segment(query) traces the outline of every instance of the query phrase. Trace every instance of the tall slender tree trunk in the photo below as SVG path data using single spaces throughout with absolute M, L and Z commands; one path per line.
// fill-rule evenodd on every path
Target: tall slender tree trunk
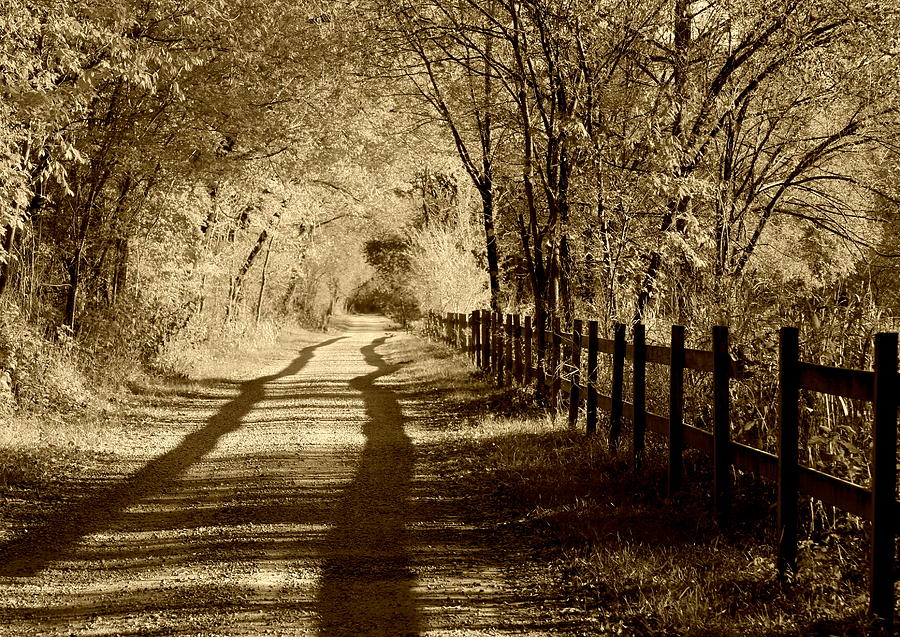
M 488 172 L 479 188 L 483 206 L 483 224 L 486 240 L 487 263 L 489 276 L 491 309 L 496 312 L 500 312 L 499 259 L 494 220 L 494 196 L 492 180 Z M 490 164 L 485 160 L 485 164 Z
M 16 233 L 16 228 L 14 224 L 9 224 L 6 229 L 3 238 L 3 249 L 6 254 L 6 260 L 0 263 L 0 297 L 2 297 L 12 276 L 13 268 L 13 257 L 12 253 L 15 241 Z
M 268 228 L 263 229 L 259 235 L 257 240 L 247 257 L 230 282 L 228 304 L 226 308 L 226 320 L 231 318 L 236 305 L 242 294 L 244 279 L 256 260 L 263 247 L 270 236 L 270 227 L 272 231 L 271 236 L 273 236 L 280 223 L 282 211 L 280 209 L 272 216 L 272 225 Z
M 230 318 L 234 311 L 236 305 L 242 294 L 244 279 L 261 251 L 269 236 L 268 229 L 264 229 L 260 234 L 255 244 L 235 275 L 231 280 L 229 292 L 229 297 L 226 318 Z
M 493 37 L 489 30 L 485 30 L 484 83 L 484 93 L 485 103 L 484 118 L 480 126 L 482 165 L 482 177 L 479 189 L 482 198 L 483 208 L 483 219 L 486 238 L 486 246 L 490 289 L 491 293 L 491 309 L 496 312 L 500 312 L 500 291 L 498 250 L 495 232 L 494 215 L 494 191 L 492 157 L 492 97 L 493 93 L 491 61 L 492 57 Z
M 130 252 L 129 241 L 127 237 L 116 239 L 115 250 L 116 248 L 116 261 L 112 284 L 112 296 L 111 301 L 114 305 L 122 292 L 126 289 L 128 273 L 128 263 Z
M 63 325 L 74 332 L 75 326 L 77 307 L 77 302 L 81 280 L 81 272 L 82 252 L 81 248 L 77 248 L 74 252 L 73 256 L 68 266 L 69 282 L 69 286 L 67 294 Z
M 262 268 L 259 291 L 256 307 L 255 318 L 256 325 L 259 325 L 261 318 L 261 314 L 263 302 L 267 281 L 267 277 L 268 267 L 272 245 L 274 241 L 274 236 L 269 240 Z
M 544 385 L 546 357 L 546 331 L 548 327 L 547 301 L 552 298 L 552 279 L 545 268 L 544 241 L 545 236 L 540 227 L 533 180 L 534 164 L 534 143 L 531 125 L 531 112 L 529 108 L 526 65 L 522 48 L 525 44 L 517 37 L 511 41 L 514 60 L 518 74 L 515 99 L 522 125 L 522 143 L 523 155 L 522 172 L 523 188 L 528 216 L 527 224 L 520 216 L 520 235 L 530 277 L 533 297 L 535 325 L 533 327 L 536 337 L 535 352 L 538 361 L 542 361 L 537 370 L 536 397 L 541 401 L 545 395 Z M 522 33 L 518 8 L 514 7 L 511 13 L 514 33 Z M 552 270 L 552 250 L 550 266 Z

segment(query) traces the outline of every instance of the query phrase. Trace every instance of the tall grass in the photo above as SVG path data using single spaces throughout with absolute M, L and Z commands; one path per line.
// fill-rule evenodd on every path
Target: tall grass
M 275 345 L 282 326 L 273 321 L 266 320 L 259 323 L 249 322 L 213 322 L 201 315 L 196 315 L 180 330 L 165 340 L 153 362 L 153 366 L 163 373 L 188 378 L 206 375 L 233 351 L 251 351 Z

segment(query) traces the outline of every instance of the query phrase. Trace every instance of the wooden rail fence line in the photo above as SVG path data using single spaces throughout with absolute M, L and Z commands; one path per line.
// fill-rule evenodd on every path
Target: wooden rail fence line
M 531 318 L 479 310 L 469 314 L 428 315 L 427 333 L 467 352 L 478 367 L 495 376 L 499 384 L 538 384 L 546 389 L 549 403 L 558 408 L 561 396 L 568 395 L 567 420 L 575 428 L 582 405 L 586 410 L 585 427 L 588 434 L 597 433 L 600 410 L 609 413 L 607 434 L 611 448 L 615 449 L 621 437 L 623 416 L 631 419 L 634 462 L 640 466 L 646 430 L 668 439 L 668 495 L 678 492 L 683 482 L 683 450 L 693 447 L 713 457 L 712 501 L 718 516 L 725 517 L 731 502 L 731 467 L 777 482 L 777 566 L 780 576 L 797 571 L 798 497 L 809 496 L 870 521 L 869 609 L 879 626 L 893 632 L 896 522 L 898 518 L 896 453 L 900 376 L 898 372 L 898 334 L 882 333 L 875 336 L 874 372 L 823 366 L 800 361 L 798 328 L 781 327 L 779 341 L 779 451 L 778 456 L 731 440 L 729 381 L 745 375 L 729 354 L 727 327 L 713 327 L 711 351 L 685 348 L 685 327 L 672 325 L 670 346 L 647 345 L 644 325 L 634 326 L 631 344 L 626 342 L 626 325 L 615 324 L 613 339 L 600 339 L 598 322 L 575 320 L 572 333 L 562 332 L 557 319 L 545 334 L 546 362 L 537 359 L 535 326 Z M 800 390 L 805 390 L 874 403 L 871 489 L 799 464 Z M 712 374 L 712 432 L 684 423 L 684 370 Z M 646 365 L 650 363 L 669 367 L 668 416 L 663 416 L 646 411 Z M 597 384 L 600 354 L 610 357 L 611 382 L 610 395 L 602 394 Z M 632 361 L 631 402 L 624 400 L 625 360 Z M 582 366 L 587 372 L 582 385 Z

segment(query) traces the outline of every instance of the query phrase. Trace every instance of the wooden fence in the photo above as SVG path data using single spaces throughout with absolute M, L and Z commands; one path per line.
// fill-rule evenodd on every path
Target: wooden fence
M 797 570 L 798 502 L 800 495 L 811 497 L 870 521 L 870 612 L 884 628 L 893 626 L 896 522 L 900 508 L 896 499 L 897 412 L 900 381 L 898 374 L 898 334 L 876 334 L 874 372 L 842 369 L 800 361 L 798 328 L 781 328 L 779 348 L 779 451 L 778 456 L 731 440 L 730 382 L 744 375 L 729 353 L 728 327 L 713 327 L 711 351 L 685 348 L 685 327 L 672 326 L 670 347 L 647 345 L 644 325 L 634 325 L 631 344 L 626 341 L 626 326 L 615 324 L 613 340 L 600 338 L 598 322 L 575 320 L 572 333 L 563 332 L 557 319 L 545 334 L 546 362 L 536 358 L 536 332 L 531 318 L 481 311 L 470 314 L 431 315 L 428 319 L 428 333 L 468 352 L 475 364 L 495 376 L 500 384 L 541 384 L 551 405 L 562 405 L 561 397 L 568 396 L 567 419 L 574 428 L 582 406 L 586 411 L 586 432 L 597 432 L 600 410 L 609 413 L 607 434 L 612 449 L 620 442 L 623 417 L 630 418 L 634 460 L 639 463 L 644 449 L 646 431 L 654 432 L 668 439 L 668 495 L 678 491 L 682 483 L 684 449 L 693 447 L 713 457 L 712 502 L 717 514 L 723 517 L 730 504 L 732 467 L 777 482 L 777 564 L 780 575 Z M 801 389 L 870 402 L 874 405 L 871 489 L 799 464 L 799 405 Z M 712 432 L 684 423 L 684 370 L 712 374 Z M 648 412 L 646 405 L 646 367 L 648 363 L 669 367 L 668 416 Z M 611 387 L 608 395 L 602 393 L 597 378 L 601 354 L 610 357 Z M 631 361 L 631 402 L 624 400 L 626 359 Z

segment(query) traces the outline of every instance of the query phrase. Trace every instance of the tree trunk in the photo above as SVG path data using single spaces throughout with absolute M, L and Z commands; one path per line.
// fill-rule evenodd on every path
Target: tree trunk
M 267 273 L 271 249 L 275 237 L 269 240 L 262 269 L 259 292 L 257 300 L 255 319 L 256 325 L 259 325 L 261 318 L 261 313 L 263 301 L 267 280 Z
M 80 283 L 82 252 L 80 248 L 75 250 L 72 259 L 68 265 L 69 283 L 65 309 L 63 326 L 68 328 L 74 333 L 77 308 L 77 300 Z
M 571 277 L 574 269 L 572 261 L 570 245 L 567 234 L 563 234 L 560 240 L 559 255 L 559 291 L 565 330 L 571 330 L 574 323 L 574 301 L 572 293 Z
M 231 281 L 229 295 L 228 304 L 226 310 L 226 320 L 231 317 L 235 305 L 239 299 L 242 292 L 244 279 L 270 236 L 270 228 L 272 231 L 272 237 L 280 224 L 282 210 L 280 209 L 274 213 L 270 227 L 263 230 L 260 234 L 255 244 L 242 265 Z
M 489 173 L 486 173 L 479 187 L 483 206 L 483 223 L 486 239 L 486 248 L 490 290 L 490 305 L 492 310 L 496 312 L 500 311 L 499 261 L 494 222 L 494 196 L 492 180 Z M 489 167 L 489 163 L 486 159 L 485 165 Z
M 544 261 L 544 241 L 545 235 L 540 226 L 533 180 L 534 162 L 534 144 L 531 126 L 531 113 L 528 100 L 526 79 L 527 75 L 521 40 L 517 37 L 512 42 L 512 49 L 518 75 L 515 97 L 523 128 L 522 142 L 523 146 L 522 179 L 528 217 L 527 227 L 524 218 L 519 217 L 520 235 L 532 286 L 535 324 L 534 328 L 536 338 L 535 347 L 537 359 L 540 363 L 537 368 L 536 398 L 541 402 L 546 394 L 544 386 L 546 356 L 546 340 L 545 331 L 548 325 L 546 301 L 551 291 Z M 519 16 L 518 8 L 513 8 L 512 15 L 514 32 L 522 33 Z
M 13 259 L 12 252 L 15 240 L 16 233 L 16 229 L 15 225 L 11 224 L 5 230 L 3 242 L 3 249 L 6 254 L 6 260 L 0 263 L 0 297 L 2 297 L 12 277 L 13 263 Z
M 254 263 L 263 246 L 266 242 L 269 236 L 268 229 L 264 229 L 260 234 L 255 244 L 242 265 L 231 281 L 229 293 L 229 297 L 226 318 L 230 318 L 233 313 L 235 305 L 241 296 L 244 278 Z
M 112 304 L 116 303 L 120 294 L 125 290 L 127 284 L 128 268 L 128 262 L 130 251 L 129 242 L 128 238 L 118 238 L 115 245 L 116 251 L 116 261 L 112 284 L 112 296 L 111 300 Z

